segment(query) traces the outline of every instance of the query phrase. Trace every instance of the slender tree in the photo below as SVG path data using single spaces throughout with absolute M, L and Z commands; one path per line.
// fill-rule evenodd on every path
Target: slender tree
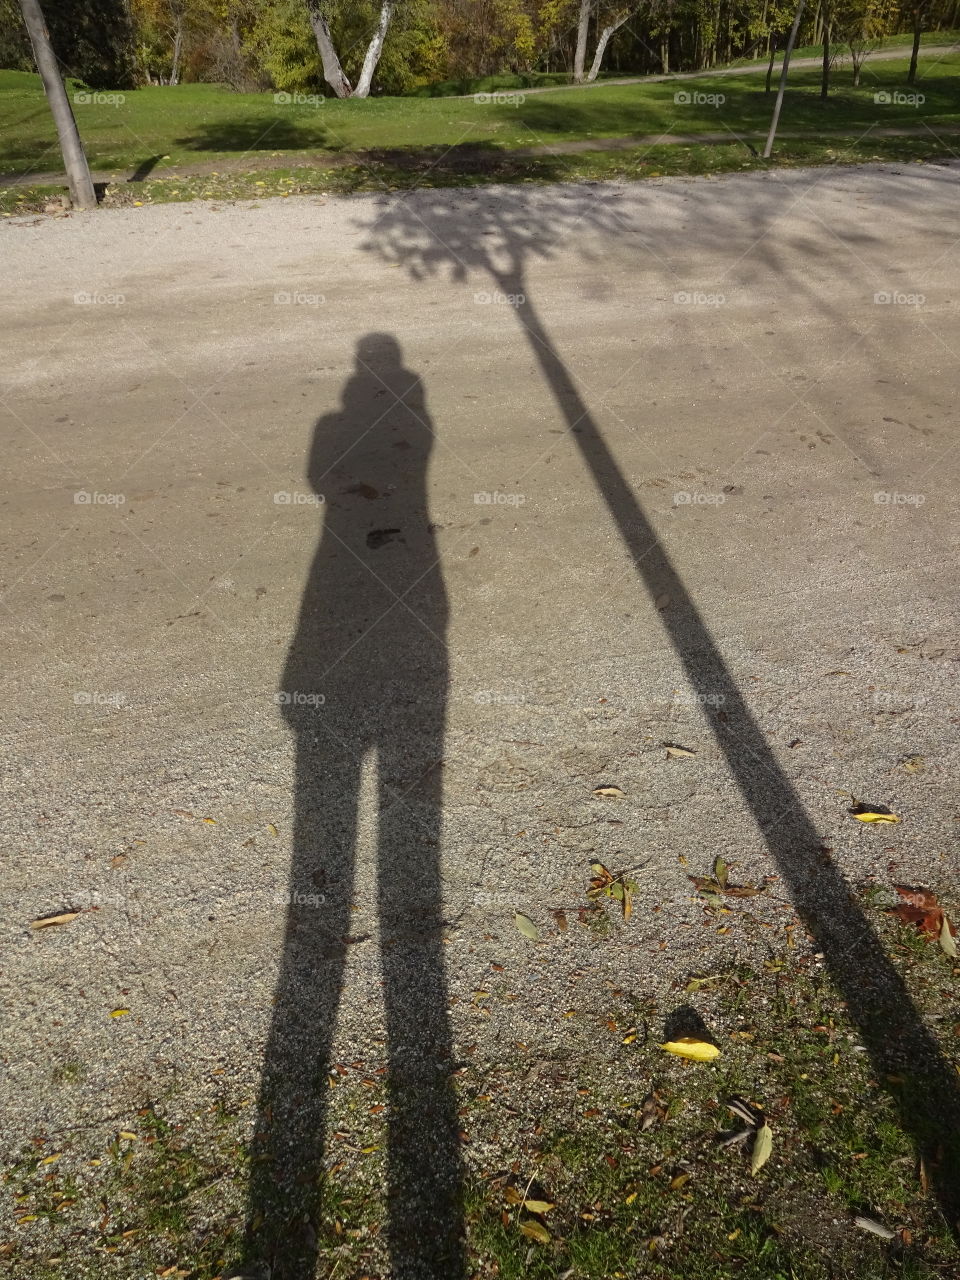
M 46 22 L 38 0 L 20 0 L 20 5 L 38 69 L 56 126 L 73 204 L 80 209 L 96 209 L 97 198 L 77 126 L 51 42 Z
M 772 152 L 785 92 L 787 78 L 790 59 L 795 43 L 803 12 L 805 0 L 798 0 L 798 6 L 785 50 L 776 101 L 769 131 L 763 153 L 763 158 L 769 158 Z

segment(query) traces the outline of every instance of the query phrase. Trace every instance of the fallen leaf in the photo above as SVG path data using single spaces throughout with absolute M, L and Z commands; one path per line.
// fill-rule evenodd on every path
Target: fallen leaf
M 537 927 L 531 919 L 522 913 L 515 912 L 514 919 L 517 928 L 527 939 L 536 940 L 539 936 L 539 931 Z
M 658 1046 L 673 1055 L 701 1062 L 710 1061 L 720 1056 L 720 1050 L 715 1044 L 700 1040 L 694 1037 L 682 1037 L 674 1041 L 669 1041 Z
M 676 744 L 664 743 L 663 745 L 666 751 L 667 757 L 692 757 L 696 754 L 694 750 L 686 748 Z
M 939 944 L 946 955 L 952 958 L 957 958 L 958 954 L 957 946 L 953 936 L 952 927 L 948 917 L 944 914 L 940 931 L 938 937 Z
M 520 1225 L 520 1230 L 522 1234 L 542 1244 L 548 1244 L 551 1239 L 550 1232 L 540 1223 L 533 1219 L 529 1219 Z
M 900 821 L 899 817 L 890 809 L 881 805 L 857 804 L 847 811 L 857 820 L 866 823 L 896 823 Z
M 523 1202 L 524 1207 L 530 1212 L 536 1214 L 546 1214 L 555 1207 L 554 1203 L 536 1199 L 525 1199 Z
M 557 928 L 559 932 L 566 932 L 568 928 L 567 918 L 565 912 L 561 909 L 556 909 L 551 912 L 554 918 Z
M 271 823 L 267 823 L 267 829 L 270 834 L 275 837 L 278 836 L 278 829 L 275 824 Z
M 769 1126 L 765 1123 L 757 1129 L 751 1157 L 751 1174 L 755 1175 L 768 1160 L 772 1152 L 773 1135 Z
M 81 914 L 79 911 L 73 911 L 36 919 L 31 922 L 31 928 L 39 930 L 49 927 L 65 925 L 71 922 Z
M 902 758 L 899 762 L 906 771 L 913 774 L 923 771 L 925 767 L 925 761 L 923 756 L 919 755 L 912 755 Z
M 862 1230 L 872 1233 L 886 1240 L 890 1240 L 895 1238 L 896 1233 L 885 1225 L 872 1218 L 861 1215 L 854 1216 L 854 1224 Z
M 110 1016 L 113 1018 L 118 1018 L 129 1014 L 130 1010 L 126 1008 L 119 1008 L 112 1011 Z
M 118 854 L 112 858 L 110 864 L 111 868 L 117 868 L 124 864 L 127 860 L 127 854 Z
M 680 1188 L 688 1181 L 691 1176 L 689 1172 L 682 1172 L 672 1178 L 669 1184 L 669 1190 L 676 1190 Z
M 930 910 L 939 906 L 936 896 L 931 890 L 920 889 L 902 885 L 894 885 L 896 892 L 907 902 L 915 906 Z
M 597 797 L 620 798 L 625 798 L 625 793 L 617 786 L 601 786 L 593 790 L 592 794 Z

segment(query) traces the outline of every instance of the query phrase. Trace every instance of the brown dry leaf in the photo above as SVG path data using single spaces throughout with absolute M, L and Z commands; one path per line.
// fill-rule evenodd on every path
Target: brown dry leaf
M 665 749 L 667 757 L 679 758 L 695 756 L 695 751 L 676 744 L 664 743 L 663 745 Z
M 31 922 L 31 928 L 38 930 L 54 926 L 60 926 L 68 924 L 78 917 L 81 913 L 78 911 L 66 912 L 55 915 L 36 919 Z
M 512 1185 L 508 1185 L 504 1191 L 504 1197 L 509 1204 L 514 1205 L 520 1205 L 523 1201 L 523 1197 L 519 1191 Z
M 553 916 L 559 932 L 566 932 L 568 928 L 568 924 L 565 911 L 561 909 L 556 909 L 551 912 Z
M 937 909 L 939 904 L 935 894 L 929 890 L 900 885 L 894 885 L 896 891 L 908 904 L 928 910 Z
M 111 868 L 117 868 L 123 865 L 127 860 L 127 854 L 120 854 L 113 857 L 110 864 Z
M 594 796 L 612 798 L 625 798 L 625 793 L 617 786 L 610 785 L 608 786 L 602 786 L 594 789 L 592 793 Z

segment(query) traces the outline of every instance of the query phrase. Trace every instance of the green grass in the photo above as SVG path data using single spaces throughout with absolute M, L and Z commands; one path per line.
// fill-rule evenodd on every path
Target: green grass
M 916 1117 L 924 1108 L 925 1063 L 908 1060 L 897 1076 L 878 1077 L 834 987 L 810 955 L 793 950 L 775 954 L 758 970 L 735 964 L 700 985 L 682 980 L 657 1000 L 629 992 L 610 992 L 563 1019 L 570 1043 L 547 1060 L 520 1044 L 496 1061 L 472 1062 L 455 1074 L 466 1169 L 465 1218 L 471 1277 L 480 1280 L 552 1280 L 570 1271 L 579 1280 L 833 1280 L 858 1274 L 872 1280 L 945 1280 L 960 1273 L 960 1251 L 924 1185 L 915 1150 L 900 1124 L 901 1113 Z M 175 1093 L 140 1108 L 113 1139 L 98 1147 L 83 1131 L 40 1136 L 2 1172 L 0 1276 L 46 1280 L 132 1280 L 159 1273 L 208 1280 L 227 1274 L 243 1253 L 246 1187 L 250 1175 L 249 1098 L 224 1098 L 201 1109 Z M 385 1082 L 358 1072 L 330 1090 L 330 1147 L 323 1179 L 300 1178 L 290 1202 L 279 1202 L 254 1231 L 274 1239 L 278 1275 L 300 1249 L 306 1214 L 316 1238 L 320 1275 L 379 1276 L 387 1274 L 384 1188 L 387 1121 Z M 958 969 L 937 948 L 894 922 L 866 899 L 863 904 L 949 1063 L 960 1064 L 960 1006 L 954 989 Z M 659 1049 L 667 1018 L 690 1002 L 723 1052 L 710 1064 L 687 1063 Z M 770 1160 L 753 1174 L 747 1146 L 723 1146 L 716 1138 L 741 1126 L 725 1105 L 734 1096 L 761 1108 L 774 1136 Z M 856 1228 L 854 1215 L 867 1215 L 896 1234 L 888 1241 Z M 491 1016 L 503 996 L 491 987 Z
M 296 166 L 296 156 L 312 161 L 343 153 L 357 153 L 363 162 L 380 162 L 382 151 L 419 152 L 426 148 L 479 147 L 498 152 L 553 143 L 668 132 L 764 131 L 771 105 L 755 75 L 698 78 L 693 82 L 604 87 L 528 96 L 517 104 L 436 98 L 403 98 L 360 101 L 319 100 L 323 105 L 276 105 L 271 94 L 235 94 L 213 85 L 187 85 L 174 88 L 147 87 L 125 94 L 121 104 L 83 103 L 75 107 L 92 169 L 125 175 L 131 168 L 155 179 L 174 166 L 210 167 L 241 161 L 247 167 Z M 915 87 L 927 99 L 922 106 L 874 104 L 877 90 L 905 90 L 906 60 L 867 65 L 862 87 L 853 89 L 849 69 L 836 72 L 834 92 L 826 106 L 819 101 L 816 70 L 797 71 L 786 98 L 781 129 L 809 131 L 813 141 L 824 129 L 863 130 L 874 127 L 960 124 L 960 54 L 950 54 L 936 63 Z M 53 128 L 36 76 L 5 71 L 0 74 L 0 174 L 14 174 L 60 168 Z M 723 94 L 722 104 L 675 104 L 674 93 Z

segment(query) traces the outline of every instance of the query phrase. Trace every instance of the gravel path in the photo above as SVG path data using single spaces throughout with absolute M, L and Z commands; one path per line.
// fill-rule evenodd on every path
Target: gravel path
M 2 918 L 3 1150 L 80 1125 L 107 1132 L 149 1096 L 208 1101 L 225 1085 L 254 1098 L 265 1051 L 275 1066 L 291 1051 L 404 1062 L 404 1040 L 494 1061 L 519 1040 L 542 1056 L 570 1051 L 564 1009 L 613 985 L 664 1000 L 674 980 L 777 947 L 793 901 L 836 922 L 814 944 L 849 978 L 855 925 L 842 886 L 870 878 L 925 883 L 956 875 L 958 466 L 956 213 L 960 165 L 864 166 L 627 185 L 494 188 L 218 207 L 198 202 L 3 223 L 3 327 L 3 740 L 7 857 Z M 641 868 L 633 921 L 603 937 L 575 922 L 594 860 Z M 773 891 L 721 933 L 692 896 L 687 874 L 706 872 L 718 853 Z M 482 1017 L 473 998 L 494 964 L 519 998 Z M 865 828 L 848 818 L 849 795 L 896 808 L 899 827 Z M 811 834 L 831 850 L 835 870 L 799 871 Z M 73 921 L 37 931 L 30 921 L 70 910 Z M 514 927 L 518 909 L 541 931 L 533 943 Z M 557 933 L 550 909 L 567 908 L 572 927 Z M 926 768 L 910 775 L 897 762 L 916 753 Z M 696 753 L 669 758 L 665 741 Z

